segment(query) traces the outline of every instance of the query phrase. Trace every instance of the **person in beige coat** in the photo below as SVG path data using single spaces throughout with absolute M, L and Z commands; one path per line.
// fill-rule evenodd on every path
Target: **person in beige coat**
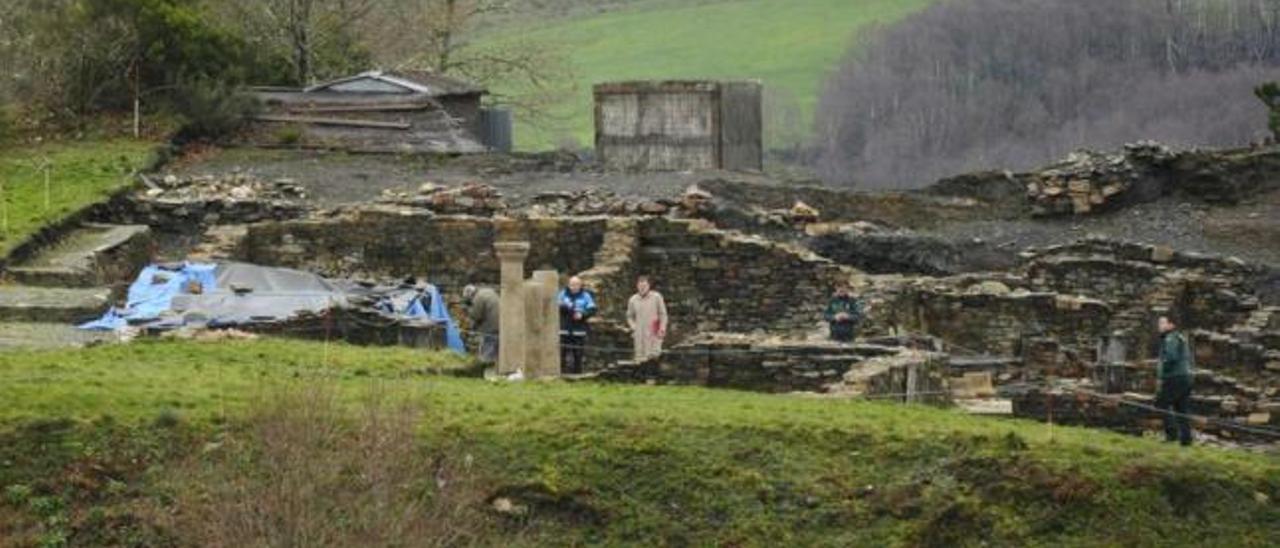
M 640 276 L 637 280 L 637 293 L 629 299 L 627 309 L 627 324 L 633 335 L 635 361 L 640 362 L 658 356 L 662 351 L 662 345 L 665 338 L 668 325 L 668 317 L 666 305 L 661 294 L 652 290 L 647 276 Z

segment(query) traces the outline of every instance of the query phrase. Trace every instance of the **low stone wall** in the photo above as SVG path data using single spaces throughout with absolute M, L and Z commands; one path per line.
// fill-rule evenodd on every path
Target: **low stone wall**
M 895 273 L 933 275 L 952 275 L 961 273 L 1006 270 L 1014 267 L 1018 263 L 1015 254 L 981 242 L 953 242 L 934 237 L 902 232 L 861 234 L 847 231 L 817 236 L 805 240 L 805 245 L 816 253 L 839 263 L 855 267 L 871 273 Z
M 312 212 L 308 206 L 293 200 L 239 200 L 227 198 L 191 199 L 148 198 L 141 194 L 132 194 L 112 200 L 97 207 L 91 218 L 99 222 L 121 224 L 140 224 L 150 226 L 161 234 L 198 234 L 210 226 L 256 223 L 266 221 L 281 221 L 301 218 Z
M 434 350 L 447 349 L 446 330 L 445 325 L 429 321 L 392 319 L 371 310 L 348 308 L 336 308 L 327 315 L 303 314 L 285 321 L 237 326 L 242 331 L 319 341 L 343 341 L 351 344 L 371 346 L 401 346 Z
M 334 217 L 249 225 L 243 247 L 243 259 L 257 264 L 304 269 L 335 277 L 375 278 L 420 276 L 443 288 L 455 289 L 470 282 L 497 283 L 500 269 L 492 248 L 495 242 L 505 240 L 524 240 L 532 242 L 532 250 L 525 266 L 529 271 L 550 267 L 566 273 L 579 272 L 591 268 L 595 253 L 603 243 L 606 220 L 601 218 L 547 219 L 497 219 L 461 216 L 438 216 L 422 210 L 393 208 L 370 208 L 344 212 Z
M 817 208 L 820 221 L 870 221 L 894 227 L 913 228 L 933 228 L 949 222 L 987 218 L 996 212 L 984 204 L 969 198 L 958 198 L 917 193 L 857 192 L 817 186 L 765 184 L 724 179 L 713 179 L 698 182 L 698 186 L 712 194 L 717 201 L 724 201 L 736 206 L 766 210 L 789 210 L 799 201 Z
M 1280 189 L 1280 182 L 1273 176 L 1280 167 L 1280 147 L 1215 150 L 1172 151 L 1156 143 L 1145 142 L 1127 145 L 1120 151 L 1108 153 L 1074 152 L 1063 161 L 1035 171 L 1021 173 L 997 172 L 978 172 L 942 180 L 924 191 L 933 195 L 975 199 L 1008 213 L 1054 216 L 1092 214 L 1109 211 L 1171 195 L 1212 203 L 1233 204 L 1252 197 Z
M 1027 276 L 1036 286 L 1048 291 L 1104 299 L 1135 300 L 1152 291 L 1153 287 L 1161 282 L 1162 272 L 1152 264 L 1134 261 L 1118 261 L 1105 258 L 1083 257 L 1056 257 L 1032 263 L 1027 269 Z
M 913 401 L 946 402 L 946 356 L 893 347 L 866 344 L 846 345 L 827 342 L 792 341 L 755 339 L 739 335 L 711 333 L 671 348 L 658 358 L 642 363 L 624 362 L 601 372 L 601 378 L 621 382 L 654 382 L 695 385 L 776 393 L 803 391 L 825 393 L 848 397 L 866 397 L 905 396 L 908 392 L 919 395 Z
M 1136 435 L 1146 432 L 1163 432 L 1163 415 L 1152 409 L 1121 403 L 1121 400 L 1135 404 L 1151 406 L 1155 400 L 1150 395 L 1129 393 L 1102 398 L 1071 389 L 1054 388 L 1046 390 L 1039 389 L 1022 393 L 1013 398 L 1013 416 L 1066 425 L 1098 427 Z M 1280 404 L 1269 404 L 1242 406 L 1238 400 L 1229 396 L 1210 395 L 1206 396 L 1193 393 L 1189 414 L 1204 418 L 1192 420 L 1193 429 L 1227 439 L 1272 443 L 1276 440 L 1271 436 L 1248 432 L 1248 428 L 1273 428 L 1280 423 Z
M 652 277 L 656 287 L 665 297 L 671 319 L 670 335 L 677 341 L 693 333 L 719 331 L 746 333 L 761 331 L 776 333 L 807 333 L 820 327 L 824 308 L 835 284 L 847 280 L 856 273 L 801 248 L 716 229 L 701 221 L 654 219 L 641 224 L 640 243 L 634 272 Z
M 1112 310 L 1110 306 L 1098 300 L 1066 296 L 1052 293 L 1024 292 L 1000 294 L 949 292 L 922 289 L 905 292 L 886 313 L 899 328 L 938 337 L 962 348 L 968 353 L 979 352 L 1005 356 L 1022 355 L 1023 342 L 1031 338 L 1046 336 L 1081 349 L 1093 349 L 1099 337 L 1108 333 L 1108 325 Z

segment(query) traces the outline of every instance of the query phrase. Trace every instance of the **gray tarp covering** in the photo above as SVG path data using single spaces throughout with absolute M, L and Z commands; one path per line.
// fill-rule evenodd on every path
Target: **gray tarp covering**
M 304 312 L 322 313 L 329 308 L 347 306 L 348 291 L 317 275 L 295 270 L 238 263 L 220 263 L 215 270 L 216 285 L 214 290 L 196 294 L 184 294 L 173 297 L 171 311 L 182 319 L 181 324 L 206 323 L 213 326 L 284 320 Z

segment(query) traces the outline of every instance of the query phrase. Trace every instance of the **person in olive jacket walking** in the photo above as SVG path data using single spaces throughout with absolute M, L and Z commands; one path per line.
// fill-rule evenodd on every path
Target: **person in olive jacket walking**
M 468 316 L 471 322 L 471 329 L 479 334 L 480 341 L 477 356 L 478 361 L 483 364 L 492 364 L 497 361 L 499 351 L 500 299 L 498 293 L 490 288 L 478 288 L 473 285 L 467 285 L 462 292 L 463 302 L 467 309 Z
M 1155 405 L 1165 413 L 1163 418 L 1166 440 L 1170 442 L 1177 440 L 1184 446 L 1192 444 L 1192 433 L 1188 415 L 1192 386 L 1192 365 L 1194 358 L 1191 347 L 1185 335 L 1179 331 L 1174 321 L 1166 316 L 1161 316 L 1158 323 L 1161 339 L 1157 375 L 1159 384 Z
M 848 284 L 841 284 L 836 289 L 835 294 L 829 302 L 823 317 L 830 327 L 830 339 L 839 342 L 853 342 L 857 335 L 857 330 L 865 315 L 865 307 L 861 301 L 850 294 Z

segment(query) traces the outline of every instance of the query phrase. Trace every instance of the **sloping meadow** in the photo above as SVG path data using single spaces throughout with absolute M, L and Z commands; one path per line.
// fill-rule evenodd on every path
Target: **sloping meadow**
M 0 356 L 4 420 L 0 430 L 0 538 L 13 545 L 536 545 L 547 544 L 740 545 L 956 545 L 1115 544 L 1274 545 L 1280 541 L 1280 465 L 1273 456 L 1200 448 L 1181 450 L 1146 439 L 1018 421 L 996 421 L 925 407 L 659 386 L 622 386 L 587 383 L 493 383 L 470 377 L 465 363 L 452 356 L 261 339 L 257 341 L 164 342 Z

